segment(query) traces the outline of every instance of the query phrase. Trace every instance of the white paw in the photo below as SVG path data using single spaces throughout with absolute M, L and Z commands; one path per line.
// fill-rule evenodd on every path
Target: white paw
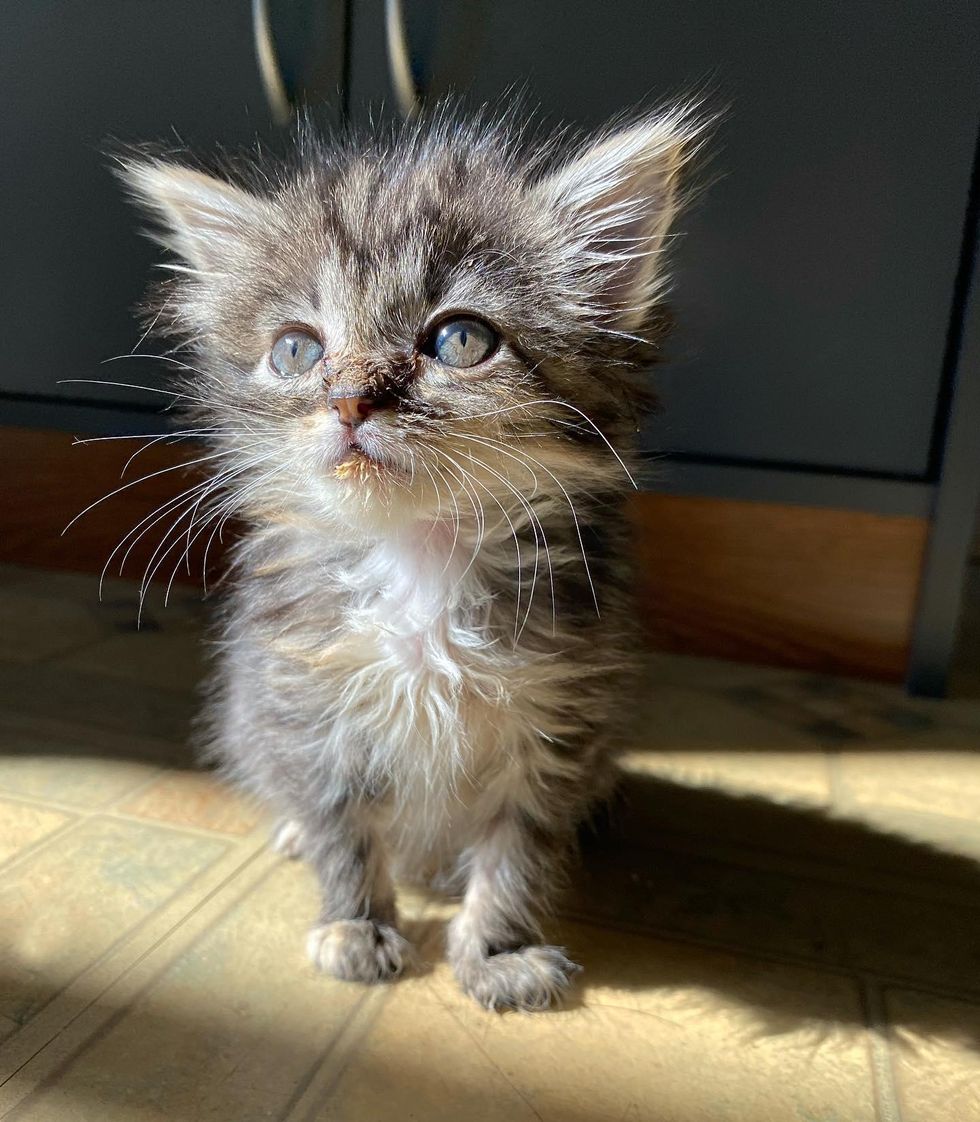
M 481 957 L 468 957 L 454 964 L 456 976 L 465 992 L 486 1008 L 493 1010 L 508 1008 L 527 1011 L 542 1010 L 556 1003 L 570 984 L 570 978 L 582 968 L 567 958 L 561 948 L 545 945 L 530 945 L 517 950 Z
M 292 819 L 285 819 L 278 824 L 274 830 L 271 843 L 272 849 L 276 852 L 290 859 L 297 859 L 302 855 L 305 842 L 304 832 L 300 823 Z
M 368 920 L 339 920 L 311 929 L 307 941 L 307 953 L 316 968 L 343 980 L 371 983 L 387 981 L 400 974 L 411 950 L 410 945 L 394 927 Z

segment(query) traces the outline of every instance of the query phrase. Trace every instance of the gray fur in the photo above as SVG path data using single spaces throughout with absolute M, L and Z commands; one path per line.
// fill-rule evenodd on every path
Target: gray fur
M 398 929 L 392 877 L 438 880 L 465 893 L 449 932 L 448 951 L 462 987 L 488 1008 L 541 1008 L 557 998 L 576 969 L 559 949 L 543 945 L 540 923 L 552 903 L 576 824 L 609 789 L 634 686 L 635 636 L 622 511 L 638 422 L 650 401 L 642 371 L 663 328 L 661 250 L 676 204 L 676 178 L 698 135 L 689 113 L 674 111 L 607 133 L 564 161 L 548 146 L 524 150 L 502 124 L 460 124 L 444 113 L 389 138 L 325 142 L 303 129 L 293 163 L 211 178 L 159 157 L 125 160 L 123 175 L 161 224 L 160 239 L 180 260 L 154 305 L 155 327 L 188 341 L 183 403 L 212 448 L 213 485 L 199 494 L 186 534 L 233 514 L 246 529 L 237 544 L 205 723 L 210 751 L 237 780 L 286 816 L 277 844 L 311 862 L 321 880 L 324 904 L 308 945 L 315 964 L 343 978 L 369 982 L 397 975 L 409 951 Z M 429 325 L 454 310 L 494 324 L 504 341 L 492 359 L 470 370 L 445 369 L 422 345 Z M 357 478 L 341 478 L 342 427 L 327 398 L 341 390 L 385 401 L 359 431 L 373 460 Z M 322 366 L 288 383 L 270 371 L 266 354 L 283 324 L 314 327 L 328 352 Z

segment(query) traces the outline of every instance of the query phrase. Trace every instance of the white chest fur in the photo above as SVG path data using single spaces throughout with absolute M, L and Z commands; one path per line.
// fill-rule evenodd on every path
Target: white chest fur
M 473 545 L 454 540 L 452 527 L 439 527 L 376 545 L 343 576 L 350 597 L 344 620 L 321 664 L 331 712 L 326 750 L 336 759 L 349 759 L 353 744 L 369 783 L 389 790 L 400 850 L 424 850 L 458 837 L 474 819 L 495 814 L 504 800 L 519 795 L 543 760 L 542 731 L 557 734 L 548 662 L 492 637 L 488 626 L 492 600 L 479 563 L 472 563 Z

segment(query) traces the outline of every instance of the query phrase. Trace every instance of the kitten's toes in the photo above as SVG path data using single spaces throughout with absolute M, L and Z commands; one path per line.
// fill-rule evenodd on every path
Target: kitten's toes
M 373 983 L 391 980 L 399 975 L 410 955 L 411 946 L 394 927 L 368 920 L 339 920 L 312 929 L 307 939 L 307 952 L 314 965 L 320 970 L 343 980 Z
M 456 975 L 464 991 L 487 1009 L 542 1010 L 556 1003 L 569 985 L 571 977 L 582 968 L 567 958 L 561 948 L 544 945 L 531 945 L 512 951 L 476 958 L 468 957 L 455 963 Z
M 272 850 L 290 859 L 298 859 L 302 854 L 305 841 L 303 829 L 299 822 L 293 819 L 285 819 L 278 823 L 273 832 L 271 842 Z

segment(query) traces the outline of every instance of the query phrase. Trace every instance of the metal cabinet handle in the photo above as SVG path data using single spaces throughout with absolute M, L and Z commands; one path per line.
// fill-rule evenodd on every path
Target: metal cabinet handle
M 293 107 L 290 101 L 282 73 L 270 24 L 267 0 L 252 0 L 252 15 L 255 50 L 262 85 L 271 114 L 276 124 L 283 126 L 289 123 L 293 114 Z
M 420 108 L 419 93 L 412 75 L 407 36 L 401 0 L 385 0 L 385 28 L 390 78 L 398 107 L 403 117 L 408 119 L 416 115 Z

